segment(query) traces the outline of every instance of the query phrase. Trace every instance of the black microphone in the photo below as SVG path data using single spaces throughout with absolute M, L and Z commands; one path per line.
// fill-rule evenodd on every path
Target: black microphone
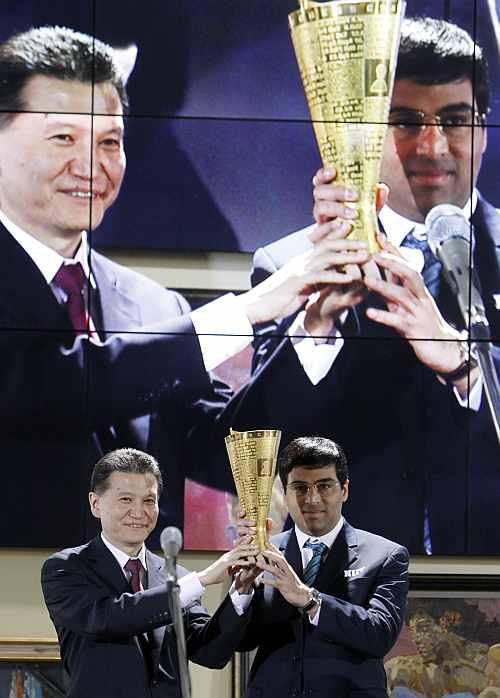
M 165 568 L 167 585 L 172 586 L 177 584 L 177 580 L 176 563 L 178 554 L 182 547 L 182 533 L 178 528 L 171 526 L 164 528 L 160 536 L 160 544 L 164 554 L 165 560 Z
M 441 204 L 432 208 L 426 217 L 425 222 L 428 243 L 432 252 L 442 263 L 447 281 L 456 297 L 467 327 L 477 330 L 475 334 L 477 338 L 489 339 L 489 328 L 484 306 L 481 296 L 475 281 L 472 269 L 472 252 L 474 243 L 472 227 L 460 208 L 450 204 Z

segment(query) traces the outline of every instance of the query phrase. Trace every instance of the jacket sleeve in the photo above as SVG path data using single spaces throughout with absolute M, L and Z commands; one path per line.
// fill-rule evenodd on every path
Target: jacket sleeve
M 55 554 L 43 564 L 41 580 L 43 593 L 50 616 L 56 628 L 62 628 L 96 640 L 107 640 L 125 638 L 163 626 L 170 622 L 170 616 L 168 610 L 168 596 L 164 585 L 151 588 L 141 592 L 116 594 L 104 584 L 102 579 L 92 577 L 93 573 L 83 565 L 76 554 Z

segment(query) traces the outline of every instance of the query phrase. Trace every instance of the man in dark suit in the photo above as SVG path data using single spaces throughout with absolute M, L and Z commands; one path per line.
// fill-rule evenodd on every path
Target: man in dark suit
M 383 252 L 362 264 L 347 266 L 352 281 L 323 287 L 299 316 L 263 325 L 257 345 L 256 367 L 272 356 L 281 366 L 282 384 L 286 385 L 288 413 L 279 423 L 288 438 L 309 431 L 337 436 L 349 454 L 356 492 L 347 506 L 347 512 L 358 524 L 390 537 L 396 534 L 412 553 L 463 554 L 497 554 L 498 463 L 499 449 L 477 365 L 470 360 L 457 302 L 425 249 L 424 217 L 435 204 L 450 203 L 462 208 L 475 228 L 474 266 L 479 280 L 494 343 L 500 343 L 500 215 L 474 188 L 486 142 L 485 118 L 490 104 L 485 64 L 480 48 L 458 27 L 435 19 L 404 20 L 381 178 L 390 187 L 387 202 L 380 212 Z M 314 183 L 316 230 L 332 231 L 337 240 L 340 268 L 357 194 L 336 182 L 334 168 L 317 173 Z M 311 246 L 306 231 L 299 231 L 255 253 L 254 282 L 260 282 L 293 255 Z M 317 347 L 317 379 L 314 385 L 299 370 L 296 354 L 282 337 L 285 327 L 299 321 Z M 265 405 L 271 415 L 277 408 L 278 397 Z M 381 204 L 388 193 L 381 191 Z M 498 350 L 494 356 L 500 369 Z M 295 370 L 296 380 L 288 379 Z
M 290 443 L 280 456 L 279 473 L 294 528 L 271 538 L 270 548 L 258 557 L 256 569 L 248 568 L 240 572 L 240 593 L 253 593 L 250 609 L 250 617 L 240 649 L 258 649 L 251 670 L 246 698 L 313 695 L 319 698 L 377 697 L 388 696 L 383 658 L 396 641 L 403 622 L 408 584 L 408 551 L 398 544 L 368 532 L 354 528 L 342 517 L 342 507 L 348 496 L 349 481 L 346 456 L 336 443 L 321 437 L 300 437 Z M 242 535 L 252 531 L 252 521 L 242 521 L 240 528 Z M 264 572 L 261 583 L 252 591 L 251 585 L 260 571 Z
M 169 599 L 162 559 L 145 548 L 145 540 L 155 527 L 158 516 L 158 497 L 162 487 L 162 477 L 157 463 L 152 456 L 133 449 L 119 449 L 104 456 L 96 465 L 92 475 L 89 498 L 92 514 L 101 521 L 102 533 L 85 545 L 64 550 L 52 556 L 43 564 L 42 587 L 47 606 L 58 635 L 63 666 L 68 679 L 67 696 L 71 698 L 139 698 L 180 695 L 175 636 L 169 611 Z M 187 654 L 192 661 L 209 667 L 222 668 L 230 658 L 243 633 L 248 617 L 243 613 L 238 613 L 229 598 L 225 599 L 212 618 L 202 606 L 199 599 L 207 586 L 224 581 L 231 566 L 246 566 L 248 556 L 256 555 L 257 549 L 247 538 L 239 541 L 234 549 L 197 574 L 179 567 L 179 595 L 185 626 Z
M 93 528 L 79 496 L 88 479 L 90 465 L 106 452 L 120 446 L 138 447 L 153 454 L 168 467 L 168 495 L 160 503 L 160 524 L 182 524 L 185 476 L 230 491 L 233 487 L 222 440 L 229 428 L 245 417 L 255 428 L 258 412 L 246 413 L 243 393 L 228 405 L 231 393 L 227 386 L 211 378 L 210 371 L 251 342 L 253 323 L 291 312 L 301 304 L 302 295 L 328 266 L 328 261 L 313 253 L 308 262 L 265 285 L 236 297 L 230 294 L 190 314 L 185 298 L 107 259 L 92 249 L 90 237 L 117 196 L 125 173 L 124 120 L 128 102 L 124 82 L 112 49 L 94 38 L 62 28 L 43 27 L 12 37 L 0 46 L 0 379 L 2 390 L 0 433 L 7 461 L 16 461 L 17 468 L 7 468 L 9 502 L 0 515 L 0 545 L 55 547 L 80 541 Z

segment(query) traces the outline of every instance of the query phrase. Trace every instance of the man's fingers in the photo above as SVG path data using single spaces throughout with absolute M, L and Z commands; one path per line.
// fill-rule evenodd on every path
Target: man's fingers
M 377 212 L 381 210 L 386 203 L 389 195 L 389 187 L 384 183 L 379 183 L 377 186 L 375 201 L 375 204 Z
M 381 280 L 371 278 L 367 278 L 365 281 L 366 286 L 371 290 L 381 295 L 387 301 L 395 303 L 403 308 L 409 313 L 413 314 L 418 306 L 418 298 L 410 292 L 407 288 L 396 284 Z
M 395 330 L 402 335 L 406 335 L 408 325 L 406 319 L 394 313 L 388 311 L 372 308 L 367 308 L 366 313 L 367 317 L 372 320 Z
M 313 187 L 321 184 L 326 184 L 331 182 L 335 179 L 336 175 L 336 171 L 334 167 L 331 166 L 327 167 L 318 169 L 313 177 L 312 181 Z
M 416 297 L 420 300 L 424 300 L 429 296 L 422 278 L 420 274 L 414 270 L 402 259 L 397 259 L 390 255 L 382 254 L 376 254 L 374 259 L 378 266 L 390 272 L 400 279 L 401 283 L 407 288 L 411 290 Z
M 340 218 L 336 218 L 333 220 L 329 220 L 323 223 L 316 225 L 308 234 L 310 241 L 315 244 L 327 237 L 333 239 L 343 239 L 349 235 L 352 229 L 352 225 L 351 223 Z
M 339 194 L 335 193 L 327 198 L 320 198 L 315 201 L 313 208 L 313 217 L 317 223 L 324 223 L 338 218 L 345 219 L 349 221 L 355 220 L 359 215 L 354 203 L 348 204 L 349 199 L 339 198 Z M 343 196 L 345 196 L 345 188 L 342 188 Z

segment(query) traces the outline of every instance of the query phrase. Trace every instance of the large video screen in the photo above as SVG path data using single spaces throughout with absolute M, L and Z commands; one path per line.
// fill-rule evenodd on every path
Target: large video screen
M 0 47 L 0 337 L 5 500 L 0 517 L 0 546 L 57 548 L 84 543 L 97 529 L 87 505 L 90 472 L 102 453 L 130 445 L 157 457 L 165 478 L 157 533 L 167 524 L 183 527 L 186 548 L 223 549 L 233 542 L 238 505 L 223 439 L 230 429 L 281 428 L 283 446 L 297 436 L 318 434 L 334 439 L 344 447 L 350 466 L 350 495 L 343 512 L 352 524 L 398 541 L 416 555 L 499 555 L 500 452 L 484 379 L 465 359 L 470 340 L 466 319 L 441 269 L 434 289 L 426 278 L 426 252 L 413 251 L 423 259 L 417 283 L 390 277 L 400 290 L 390 299 L 379 289 L 365 287 L 354 303 L 347 290 L 337 288 L 328 336 L 307 337 L 302 312 L 324 311 L 327 283 L 281 307 L 241 318 L 241 306 L 233 298 L 217 300 L 205 316 L 207 301 L 163 287 L 109 259 L 115 249 L 145 249 L 151 254 L 230 251 L 255 253 L 252 280 L 254 286 L 285 266 L 292 257 L 311 254 L 314 218 L 311 179 L 321 163 L 288 30 L 288 14 L 298 8 L 297 0 L 142 0 L 20 0 L 0 8 L 0 42 L 18 34 L 16 59 L 6 59 Z M 500 137 L 498 8 L 485 0 L 408 0 L 406 17 L 429 16 L 458 24 L 487 58 L 491 96 L 486 110 L 481 77 L 475 67 L 460 78 L 435 81 L 433 73 L 396 84 L 381 177 L 391 188 L 379 222 L 389 241 L 397 247 L 422 224 L 425 204 L 453 203 L 469 213 L 474 233 L 471 263 L 488 320 L 493 369 L 499 371 L 500 322 L 500 191 L 497 174 Z M 59 74 L 41 71 L 36 56 L 45 50 L 48 63 L 59 60 L 57 40 L 40 49 L 52 29 L 26 35 L 31 28 L 66 27 L 86 35 L 76 56 L 62 55 Z M 101 71 L 100 42 L 113 48 L 118 80 L 126 83 L 127 99 Z M 271 509 L 276 530 L 286 524 L 286 513 L 278 484 Z M 16 93 L 20 63 L 32 71 Z M 465 112 L 471 119 L 450 128 L 449 119 Z M 463 361 L 465 367 L 459 379 L 438 377 L 451 373 Z M 63 259 L 75 261 L 62 276 L 58 273 Z M 421 111 L 420 127 L 407 118 Z M 191 318 L 190 306 L 202 307 Z

